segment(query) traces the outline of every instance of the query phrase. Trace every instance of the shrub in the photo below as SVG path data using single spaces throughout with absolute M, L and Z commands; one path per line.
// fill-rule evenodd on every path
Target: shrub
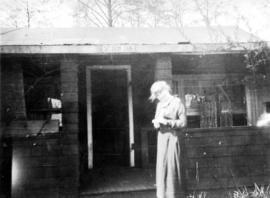
M 233 198 L 270 198 L 270 188 L 269 184 L 266 188 L 263 186 L 259 187 L 255 182 L 254 186 L 254 190 L 250 192 L 248 191 L 246 187 L 244 187 L 241 191 L 240 189 L 236 191 L 234 191 L 233 196 Z
M 227 195 L 226 195 L 222 197 L 231 198 L 270 198 L 270 185 L 269 185 L 266 187 L 263 186 L 259 187 L 255 182 L 254 186 L 254 190 L 248 190 L 247 187 L 240 188 L 232 192 L 228 192 Z M 202 192 L 198 193 L 194 193 L 186 197 L 189 198 L 212 198 L 217 196 L 218 193 L 219 197 L 221 194 L 219 193 L 218 192 L 215 196 L 211 196 L 205 192 Z

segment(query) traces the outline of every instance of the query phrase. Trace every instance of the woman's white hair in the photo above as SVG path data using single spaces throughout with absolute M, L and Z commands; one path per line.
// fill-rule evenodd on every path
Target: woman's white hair
M 149 98 L 152 102 L 156 99 L 157 99 L 156 95 L 157 93 L 162 91 L 165 90 L 169 92 L 171 92 L 171 88 L 169 84 L 165 81 L 157 81 L 153 83 L 150 89 L 151 94 Z

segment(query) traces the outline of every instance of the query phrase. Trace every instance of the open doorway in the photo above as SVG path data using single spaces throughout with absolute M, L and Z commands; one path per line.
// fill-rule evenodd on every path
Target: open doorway
M 134 152 L 132 149 L 132 145 L 134 142 L 133 115 L 132 102 L 130 66 L 93 66 L 87 68 L 87 109 L 88 139 L 88 168 L 110 166 L 134 166 Z

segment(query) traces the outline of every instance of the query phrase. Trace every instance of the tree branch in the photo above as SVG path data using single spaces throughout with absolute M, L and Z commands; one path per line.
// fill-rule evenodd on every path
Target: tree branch
M 26 91 L 24 95 L 27 96 L 25 95 L 29 94 L 30 91 L 41 81 L 45 78 L 49 76 L 49 75 L 54 73 L 55 72 L 59 71 L 59 69 L 57 69 L 50 71 L 46 72 L 41 76 L 37 78 L 34 82 Z
M 113 26 L 112 11 L 112 4 L 111 0 L 108 0 L 107 11 L 108 9 L 108 26 L 111 27 Z
M 94 20 L 90 17 L 89 17 L 87 13 L 84 17 L 88 18 L 86 19 L 90 21 L 98 27 L 102 27 L 105 25 L 103 24 L 99 21 L 98 22 L 102 24 L 99 24 Z
M 99 9 L 103 14 L 105 17 L 107 15 L 104 10 L 103 10 L 99 4 L 100 3 L 96 1 L 98 0 L 95 0 L 96 4 Z
M 203 18 L 204 21 L 206 25 L 209 29 L 211 29 L 210 20 L 209 22 L 209 17 L 206 15 L 204 13 L 202 9 L 199 4 L 198 0 L 193 0 L 198 10 Z
M 87 4 L 81 0 L 78 0 L 79 2 L 87 8 L 92 11 L 94 17 L 102 24 L 102 23 L 98 17 L 97 16 L 97 15 L 103 19 L 106 24 L 107 24 L 107 19 L 94 9 Z

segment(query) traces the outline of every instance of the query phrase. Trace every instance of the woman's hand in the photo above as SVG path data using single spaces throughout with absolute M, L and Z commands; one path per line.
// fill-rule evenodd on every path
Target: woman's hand
M 160 127 L 160 123 L 155 119 L 153 119 L 152 122 L 155 129 L 161 128 Z
M 163 125 L 167 125 L 168 124 L 168 120 L 161 117 L 158 118 L 154 119 L 153 118 L 152 122 L 154 126 L 157 130 L 158 127 L 159 129 L 161 124 Z

